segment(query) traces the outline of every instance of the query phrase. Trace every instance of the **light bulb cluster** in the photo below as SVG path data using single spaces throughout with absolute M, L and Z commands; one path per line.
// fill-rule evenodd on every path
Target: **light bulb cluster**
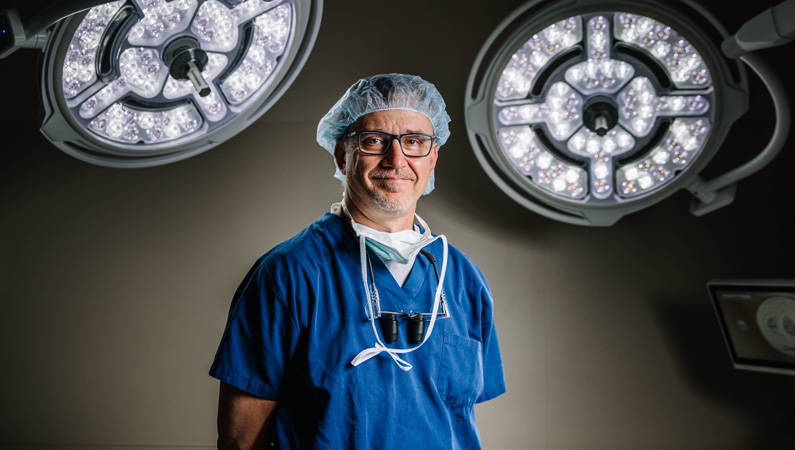
M 612 198 L 632 198 L 649 192 L 667 183 L 688 166 L 703 148 L 710 130 L 711 78 L 698 52 L 673 29 L 647 17 L 625 13 L 611 13 L 572 17 L 555 23 L 534 35 L 514 53 L 496 85 L 494 105 L 497 119 L 499 145 L 514 167 L 535 186 L 566 199 L 577 200 L 589 196 L 601 200 Z M 620 41 L 641 49 L 664 64 L 676 90 L 660 95 L 654 82 L 646 76 L 635 76 L 640 59 L 617 60 L 611 57 L 613 46 Z M 555 63 L 555 56 L 574 46 L 583 46 L 584 54 L 577 62 L 551 73 L 547 90 L 542 88 L 540 98 L 530 95 L 537 74 Z M 643 151 L 638 144 L 650 149 L 630 163 L 617 167 L 617 157 Z M 652 130 L 671 124 L 661 140 L 650 142 Z M 566 159 L 582 160 L 586 169 L 567 163 Z M 536 128 L 543 130 L 550 139 L 537 139 Z M 605 99 L 597 104 L 589 101 L 598 96 Z M 688 69 L 687 76 L 680 69 Z
M 518 106 L 511 106 L 502 110 L 499 116 L 502 123 L 507 125 L 518 124 L 545 123 L 551 135 L 556 139 L 562 141 L 566 139 L 583 124 L 581 115 L 582 105 L 582 97 L 564 82 L 557 82 L 551 86 L 546 98 L 546 102 L 539 104 L 529 104 Z
M 619 127 L 615 127 L 607 132 L 603 137 L 586 128 L 579 129 L 572 138 L 567 141 L 568 149 L 573 153 L 584 156 L 597 156 L 601 154 L 608 155 L 618 155 L 626 152 L 634 147 L 635 141 L 634 137 L 629 133 Z
M 264 84 L 274 69 L 277 57 L 283 53 L 289 35 L 292 13 L 289 5 L 281 5 L 255 18 L 252 42 L 240 65 L 221 83 L 221 89 L 231 104 L 239 104 L 245 101 Z
M 127 83 L 125 78 L 118 78 L 111 83 L 107 85 L 94 95 L 90 97 L 81 104 L 79 113 L 81 117 L 88 119 L 92 118 L 112 104 L 123 95 L 129 91 Z
M 141 3 L 144 16 L 142 20 L 138 21 L 131 29 L 128 36 L 128 40 L 131 45 L 142 46 L 158 46 L 171 36 L 186 29 L 197 8 L 197 0 L 146 0 Z
M 211 0 L 201 4 L 191 25 L 191 31 L 199 38 L 202 49 L 209 51 L 223 52 L 227 52 L 233 49 L 237 43 L 239 30 L 234 16 L 232 15 L 231 10 L 222 3 L 216 0 Z
M 286 42 L 289 35 L 291 19 L 291 8 L 287 5 L 281 5 L 268 12 L 257 17 L 254 22 L 258 30 L 262 34 L 258 35 L 260 40 L 259 45 L 263 45 L 270 52 L 274 54 L 278 54 L 284 51 Z
M 617 91 L 624 83 L 634 75 L 634 68 L 629 63 L 610 58 L 610 24 L 605 16 L 595 16 L 588 21 L 587 30 L 586 50 L 588 59 L 567 69 L 565 76 L 566 81 L 581 92 L 588 94 L 593 92 L 610 93 Z
M 500 131 L 500 137 L 503 147 L 508 149 L 508 154 L 513 165 L 523 174 L 537 181 L 537 185 L 548 192 L 576 199 L 584 197 L 586 190 L 587 176 L 585 171 L 574 165 L 565 162 L 550 152 L 546 150 L 536 137 L 530 126 L 506 127 Z
M 168 69 L 161 59 L 159 52 L 154 49 L 141 47 L 139 48 L 128 48 L 121 54 L 119 59 L 120 77 L 125 79 L 130 90 L 145 98 L 149 98 L 153 97 L 159 93 L 168 74 Z
M 710 121 L 705 118 L 678 118 L 673 121 L 662 140 L 647 153 L 637 160 L 620 167 L 617 171 L 616 181 L 620 188 L 621 194 L 625 197 L 634 197 L 658 188 L 671 181 L 676 173 L 681 171 L 691 164 L 694 158 L 703 147 L 711 127 Z
M 233 8 L 231 12 L 232 15 L 238 24 L 245 22 L 255 17 L 259 16 L 264 12 L 273 7 L 279 3 L 272 0 L 246 0 Z
M 227 52 L 231 50 L 238 44 L 240 25 L 256 17 L 255 21 L 258 20 L 262 21 L 265 15 L 278 16 L 283 13 L 275 13 L 275 9 L 281 11 L 291 8 L 287 5 L 280 5 L 274 8 L 274 2 L 263 0 L 247 0 L 230 9 L 218 0 L 209 0 L 200 6 L 191 25 L 191 31 L 201 40 L 202 48 L 208 51 Z M 267 14 L 262 14 L 270 9 Z M 287 24 L 289 30 L 289 20 Z
M 635 144 L 635 140 L 632 135 L 620 127 L 616 127 L 610 130 L 602 137 L 584 127 L 578 130 L 567 143 L 567 147 L 573 153 L 588 158 L 589 162 L 591 184 L 593 196 L 600 199 L 607 198 L 613 194 L 613 158 L 631 150 Z
M 120 68 L 120 76 L 81 104 L 79 113 L 81 117 L 86 118 L 93 117 L 130 91 L 144 98 L 152 98 L 160 92 L 160 88 L 168 75 L 168 68 L 163 64 L 157 51 L 149 48 L 128 48 L 120 56 L 119 62 Z
M 657 97 L 652 83 L 647 77 L 637 77 L 619 93 L 620 112 L 619 117 L 619 123 L 633 132 L 636 136 L 641 137 L 648 135 L 652 128 L 658 116 L 697 116 L 705 114 L 709 107 L 708 101 L 702 95 L 684 96 L 665 96 Z
M 89 123 L 89 127 L 98 134 L 113 141 L 125 143 L 134 143 L 142 141 L 148 144 L 157 144 L 178 139 L 198 131 L 203 123 L 203 119 L 194 106 L 187 104 L 181 105 L 167 110 L 155 111 L 146 111 L 127 105 L 116 103 L 100 114 Z
M 62 68 L 62 84 L 65 98 L 73 98 L 97 80 L 96 67 L 101 38 L 113 18 L 125 3 L 125 0 L 120 0 L 92 8 L 83 19 L 71 39 Z
M 643 49 L 660 62 L 668 73 L 674 85 L 678 88 L 693 88 L 704 87 L 711 83 L 711 77 L 703 59 L 699 52 L 692 46 L 690 42 L 670 27 L 651 18 L 634 14 L 621 12 L 615 14 L 614 24 L 615 37 L 633 46 Z
M 572 48 L 582 40 L 582 26 L 580 17 L 572 17 L 552 24 L 533 36 L 514 54 L 504 70 L 499 81 L 495 95 L 499 100 L 521 99 L 527 96 L 539 71 L 548 64 L 551 59 L 568 49 Z

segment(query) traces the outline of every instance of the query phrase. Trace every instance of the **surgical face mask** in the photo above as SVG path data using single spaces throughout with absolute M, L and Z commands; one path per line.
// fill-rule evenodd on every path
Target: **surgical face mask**
M 364 236 L 368 247 L 384 261 L 394 261 L 402 264 L 406 264 L 414 259 L 421 249 L 438 239 L 432 235 L 430 229 L 422 218 L 415 214 L 423 229 L 423 234 L 413 230 L 405 230 L 394 233 L 381 232 L 366 226 L 356 223 L 351 217 L 343 203 L 342 208 L 345 215 L 350 221 L 353 229 L 357 236 Z

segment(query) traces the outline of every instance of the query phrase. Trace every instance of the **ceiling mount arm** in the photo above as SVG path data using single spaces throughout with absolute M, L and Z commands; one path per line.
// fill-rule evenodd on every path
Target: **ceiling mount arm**
M 795 39 L 795 0 L 788 0 L 776 6 L 767 9 L 741 26 L 735 34 L 724 40 L 720 48 L 726 56 L 734 59 L 746 53 L 766 48 L 782 45 Z
M 789 43 L 795 36 L 795 0 L 789 0 L 767 10 L 745 23 L 735 35 L 729 37 L 722 43 L 722 51 L 729 57 L 738 59 L 750 68 L 760 79 L 770 94 L 776 118 L 774 130 L 769 142 L 752 160 L 732 170 L 707 181 L 699 177 L 687 188 L 695 197 L 690 211 L 695 215 L 700 216 L 727 205 L 733 201 L 735 190 L 735 183 L 759 171 L 775 158 L 786 143 L 789 134 L 791 115 L 786 89 L 778 76 L 761 58 L 748 52 Z
M 46 44 L 48 28 L 65 18 L 79 12 L 108 2 L 108 0 L 61 0 L 53 3 L 24 23 L 15 9 L 0 10 L 0 27 L 2 31 L 0 38 L 0 59 L 3 59 L 21 48 L 43 49 Z

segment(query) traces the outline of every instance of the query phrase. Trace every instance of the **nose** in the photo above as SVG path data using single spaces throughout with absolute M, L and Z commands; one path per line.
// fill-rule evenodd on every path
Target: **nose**
M 406 165 L 406 158 L 402 151 L 402 148 L 399 139 L 394 136 L 391 141 L 388 149 L 386 155 L 385 153 L 382 160 L 382 164 L 388 167 L 399 168 Z

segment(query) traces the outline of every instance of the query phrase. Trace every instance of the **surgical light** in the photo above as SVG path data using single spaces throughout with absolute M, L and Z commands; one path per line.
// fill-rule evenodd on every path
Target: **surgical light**
M 41 83 L 44 118 L 40 130 L 48 140 L 65 152 L 84 161 L 109 167 L 146 167 L 177 161 L 207 150 L 230 138 L 255 121 L 277 101 L 293 81 L 306 61 L 319 29 L 322 0 L 121 0 L 112 2 L 60 1 L 23 25 L 13 10 L 4 11 L 0 18 L 1 28 L 14 30 L 12 38 L 3 38 L 0 58 L 21 47 L 43 48 Z
M 702 8 L 687 0 L 664 5 L 646 0 L 632 1 L 577 0 L 570 2 L 535 0 L 522 6 L 502 22 L 485 43 L 470 74 L 465 102 L 468 134 L 479 162 L 497 185 L 521 205 L 553 219 L 573 224 L 607 226 L 629 213 L 651 206 L 684 187 L 696 196 L 691 212 L 700 216 L 732 202 L 736 182 L 766 165 L 782 147 L 788 132 L 789 112 L 780 82 L 759 58 L 749 53 L 754 50 L 784 43 L 795 37 L 795 0 L 777 6 L 750 21 L 731 38 L 716 19 Z M 745 65 L 751 68 L 762 80 L 773 98 L 777 119 L 773 137 L 757 158 L 730 172 L 708 181 L 698 176 L 724 141 L 732 124 L 746 112 L 749 93 Z

